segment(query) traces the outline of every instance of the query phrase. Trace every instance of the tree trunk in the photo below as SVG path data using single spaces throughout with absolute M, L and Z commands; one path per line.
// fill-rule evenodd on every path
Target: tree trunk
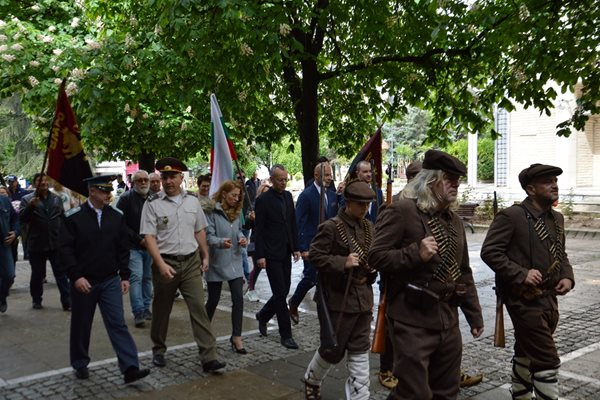
M 318 157 L 319 149 L 318 122 L 318 97 L 317 90 L 319 81 L 317 67 L 315 60 L 309 60 L 302 63 L 303 76 L 302 83 L 301 118 L 297 121 L 299 128 L 299 132 L 301 147 L 302 163 L 305 186 L 313 176 L 315 163 Z
M 155 171 L 155 157 L 153 152 L 148 152 L 144 149 L 143 148 L 139 157 L 139 168 L 145 170 L 149 173 L 151 173 Z

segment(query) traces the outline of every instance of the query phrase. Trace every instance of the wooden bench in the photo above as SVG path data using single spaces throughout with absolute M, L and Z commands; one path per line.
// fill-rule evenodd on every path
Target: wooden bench
M 460 203 L 456 211 L 458 215 L 464 223 L 465 227 L 468 227 L 474 234 L 474 229 L 473 225 L 471 221 L 475 215 L 475 210 L 479 204 L 477 203 Z

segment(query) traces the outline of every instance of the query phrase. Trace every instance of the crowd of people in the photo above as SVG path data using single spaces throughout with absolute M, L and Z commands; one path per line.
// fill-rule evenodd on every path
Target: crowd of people
M 0 313 L 8 312 L 7 297 L 15 276 L 15 245 L 20 237 L 31 266 L 30 291 L 33 309 L 42 310 L 46 266 L 49 261 L 59 291 L 62 309 L 71 312 L 70 359 L 77 378 L 88 379 L 90 333 L 95 309 L 99 308 L 126 384 L 145 377 L 151 372 L 140 368 L 137 349 L 126 323 L 122 296 L 128 294 L 135 327 L 144 328 L 149 322 L 154 366 L 161 368 L 167 365 L 167 332 L 175 297 L 182 296 L 189 311 L 191 327 L 204 373 L 219 371 L 226 365 L 217 358 L 216 341 L 211 325 L 225 281 L 232 299 L 230 349 L 240 356 L 253 352 L 244 345 L 242 334 L 244 299 L 256 301 L 255 286 L 260 271 L 265 269 L 272 295 L 256 314 L 260 335 L 269 336 L 268 322 L 276 316 L 280 343 L 284 348 L 298 349 L 292 327 L 300 322 L 299 306 L 314 286 L 321 341 L 303 376 L 305 399 L 321 399 L 321 387 L 330 368 L 345 358 L 348 375 L 344 389 L 347 399 L 369 399 L 369 357 L 374 300 L 373 285 L 377 282 L 386 299 L 385 351 L 381 354 L 379 382 L 390 390 L 389 399 L 456 399 L 460 387 L 479 383 L 483 376 L 467 376 L 461 370 L 462 341 L 457 314 L 460 308 L 475 339 L 484 333 L 482 312 L 470 265 L 465 231 L 460 217 L 454 212 L 461 177 L 466 175 L 466 166 L 456 158 L 439 150 L 428 150 L 422 162 L 408 165 L 406 187 L 385 205 L 381 190 L 374 186 L 372 164 L 361 160 L 347 180 L 334 186 L 331 164 L 322 158 L 315 166 L 313 176 L 295 203 L 287 187 L 289 174 L 284 165 L 273 165 L 268 181 L 253 175 L 223 182 L 210 197 L 210 174 L 197 178 L 198 194 L 183 189 L 185 164 L 172 156 L 156 161 L 155 172 L 140 170 L 132 174 L 129 186 L 119 178 L 119 198 L 112 197 L 114 175 L 88 178 L 89 197 L 78 206 L 59 183 L 50 191 L 47 176 L 38 173 L 33 180 L 34 191 L 21 189 L 15 176 L 8 176 L 8 187 L 0 187 L 0 227 L 4 242 L 0 254 Z M 498 213 L 482 246 L 482 258 L 496 274 L 497 290 L 515 326 L 516 341 L 510 390 L 514 399 L 557 399 L 559 359 L 553 337 L 558 321 L 557 296 L 567 294 L 574 286 L 573 272 L 565 251 L 564 218 L 551 207 L 558 197 L 557 177 L 563 172 L 557 167 L 535 163 L 518 175 L 527 199 Z M 290 298 L 292 262 L 303 259 L 302 279 Z

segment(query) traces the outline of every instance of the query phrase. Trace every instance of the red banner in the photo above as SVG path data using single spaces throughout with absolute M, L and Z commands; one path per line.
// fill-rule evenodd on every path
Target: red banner
M 60 85 L 55 114 L 47 150 L 48 152 L 48 162 L 47 175 L 71 190 L 87 197 L 88 193 L 87 184 L 82 180 L 93 175 L 88 161 L 83 150 L 80 139 L 80 131 L 76 119 L 69 102 L 65 89 L 65 82 Z

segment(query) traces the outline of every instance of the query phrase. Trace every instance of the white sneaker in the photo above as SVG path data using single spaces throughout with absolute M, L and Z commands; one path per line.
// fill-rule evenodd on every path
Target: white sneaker
M 245 295 L 245 298 L 249 301 L 255 302 L 259 301 L 259 299 L 255 292 L 255 290 L 248 290 Z

